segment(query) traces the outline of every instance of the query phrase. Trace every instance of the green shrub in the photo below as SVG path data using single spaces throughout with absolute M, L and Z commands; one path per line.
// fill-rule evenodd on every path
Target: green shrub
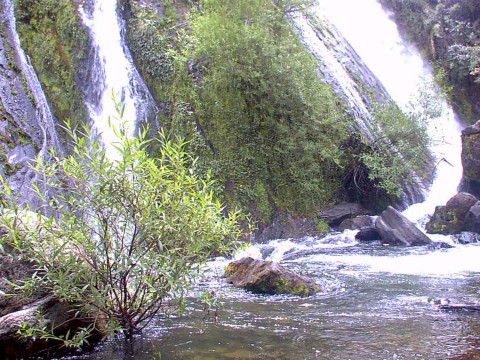
M 202 1 L 201 11 L 190 18 L 191 37 L 188 42 L 194 46 L 192 56 L 199 68 L 189 101 L 193 104 L 199 126 L 207 137 L 212 150 L 214 172 L 224 184 L 233 184 L 235 190 L 242 184 L 243 190 L 232 196 L 245 205 L 249 201 L 250 191 L 266 191 L 277 207 L 298 214 L 309 214 L 333 199 L 335 190 L 339 188 L 342 168 L 342 152 L 339 145 L 346 135 L 342 111 L 330 87 L 319 81 L 316 72 L 317 64 L 301 43 L 285 17 L 285 2 L 264 0 L 228 1 Z M 255 199 L 264 199 L 263 194 L 256 194 Z M 298 0 L 294 5 L 302 6 Z M 258 186 L 258 180 L 265 185 Z
M 119 140 L 115 145 L 118 159 L 109 159 L 97 140 L 89 141 L 92 136 L 86 128 L 83 133 L 67 129 L 74 145 L 72 155 L 62 159 L 51 153 L 56 161 L 49 163 L 37 162 L 38 177 L 45 180 L 36 187 L 44 202 L 57 216 L 48 218 L 38 216 L 41 226 L 33 227 L 23 241 L 10 242 L 20 253 L 38 262 L 38 272 L 29 284 L 50 290 L 59 300 L 79 305 L 79 313 L 92 314 L 91 323 L 105 334 L 120 331 L 129 336 L 142 329 L 154 315 L 182 305 L 183 297 L 190 283 L 201 270 L 205 261 L 214 254 L 221 254 L 231 249 L 240 235 L 240 229 L 237 223 L 239 213 L 225 213 L 220 203 L 213 198 L 211 179 L 200 180 L 187 165 L 192 162 L 184 151 L 184 144 L 176 144 L 168 140 L 145 140 L 146 130 L 137 138 L 128 138 L 121 129 L 117 129 Z M 25 335 L 46 337 L 54 328 L 25 330 Z M 159 142 L 160 153 L 157 158 L 150 157 L 146 150 L 153 142 Z M 77 346 L 87 338 L 84 332 L 79 332 L 80 343 L 70 338 L 70 344 Z M 48 189 L 42 196 L 40 189 Z

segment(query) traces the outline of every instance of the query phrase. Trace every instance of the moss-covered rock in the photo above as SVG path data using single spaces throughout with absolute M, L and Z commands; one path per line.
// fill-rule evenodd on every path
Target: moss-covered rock
M 432 217 L 426 225 L 426 229 L 428 233 L 449 235 L 459 233 L 466 230 L 465 223 L 466 216 L 470 209 L 479 200 L 471 194 L 464 192 L 460 192 L 450 199 L 445 206 L 437 206 Z
M 288 294 L 305 297 L 313 294 L 321 290 L 320 286 L 310 279 L 300 276 L 278 264 L 270 261 L 256 260 L 250 257 L 246 257 L 228 264 L 225 270 L 225 275 L 229 283 L 231 283 L 236 287 L 242 288 L 256 293 L 273 294 Z

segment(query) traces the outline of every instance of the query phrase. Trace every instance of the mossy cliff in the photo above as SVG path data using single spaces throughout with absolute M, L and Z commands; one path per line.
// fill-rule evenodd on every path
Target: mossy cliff
M 159 8 L 152 4 L 132 2 L 128 26 L 129 45 L 140 71 L 162 106 L 164 119 L 160 121 L 172 134 L 192 140 L 190 150 L 201 159 L 196 164 L 198 172 L 212 171 L 222 186 L 218 191 L 230 206 L 238 205 L 249 208 L 257 219 L 268 222 L 273 213 L 280 209 L 296 214 L 311 215 L 322 206 L 337 201 L 345 158 L 339 146 L 346 137 L 346 123 L 341 104 L 328 86 L 319 81 L 316 75 L 316 64 L 300 43 L 285 19 L 285 9 L 263 0 L 251 0 L 241 3 L 229 1 L 224 2 L 204 1 L 201 7 L 190 10 L 188 1 L 177 1 Z
M 195 165 L 198 172 L 211 171 L 216 179 L 220 180 L 217 192 L 229 206 L 239 205 L 249 210 L 255 219 L 268 225 L 275 214 L 285 211 L 295 216 L 313 217 L 319 209 L 340 201 L 361 201 L 374 198 L 368 205 L 376 208 L 388 205 L 399 192 L 403 164 L 397 160 L 393 166 L 386 149 L 373 149 L 367 144 L 360 145 L 356 139 L 363 137 L 347 131 L 354 120 L 347 115 L 344 103 L 334 95 L 332 88 L 318 79 L 318 64 L 301 43 L 288 20 L 288 12 L 309 5 L 311 1 L 292 2 L 259 0 L 237 1 L 192 1 L 180 0 L 158 3 L 154 1 L 122 1 L 126 13 L 128 44 L 139 70 L 160 104 L 163 117 L 160 122 L 173 135 L 190 140 L 190 151 L 200 159 Z M 352 180 L 362 167 L 362 189 Z M 411 144 L 419 140 L 407 138 L 408 148 L 416 150 L 424 144 Z M 394 141 L 407 137 L 390 129 Z M 383 153 L 369 159 L 361 155 L 379 151 Z M 380 126 L 391 126 L 378 119 Z M 399 119 L 395 113 L 390 118 Z
M 259 224 L 269 225 L 279 213 L 287 213 L 298 219 L 314 219 L 319 210 L 342 201 L 367 202 L 372 207 L 387 206 L 398 192 L 404 179 L 402 168 L 411 167 L 398 161 L 393 162 L 387 152 L 362 140 L 362 135 L 354 133 L 353 119 L 347 113 L 345 103 L 336 96 L 331 87 L 318 78 L 318 63 L 304 47 L 288 20 L 288 13 L 311 4 L 312 0 L 278 1 L 263 0 L 225 1 L 203 0 L 136 1 L 119 0 L 119 11 L 126 21 L 126 38 L 136 66 L 159 105 L 161 124 L 168 136 L 188 141 L 188 150 L 197 160 L 191 167 L 200 174 L 212 173 L 217 181 L 215 191 L 228 208 L 239 207 L 248 211 Z M 89 38 L 80 19 L 77 1 L 56 2 L 51 0 L 17 0 L 15 8 L 22 45 L 30 56 L 59 121 L 73 120 L 76 124 L 85 120 L 84 99 L 90 50 Z M 416 149 L 418 139 L 390 130 L 389 139 L 404 139 L 410 149 Z M 391 127 L 378 116 L 373 114 L 380 126 Z M 355 174 L 361 174 L 363 186 L 360 190 Z
M 397 22 L 400 26 L 401 30 L 417 44 L 435 67 L 438 76 L 453 104 L 465 121 L 473 123 L 480 118 L 480 7 L 477 0 L 380 0 L 382 4 L 393 11 Z
M 76 1 L 34 0 L 15 0 L 14 5 L 17 27 L 23 48 L 29 56 L 41 82 L 44 90 L 52 106 L 55 116 L 61 121 L 70 120 L 75 123 L 81 123 L 85 121 L 86 113 L 83 101 L 80 84 L 88 47 L 88 37 L 77 13 L 77 6 Z

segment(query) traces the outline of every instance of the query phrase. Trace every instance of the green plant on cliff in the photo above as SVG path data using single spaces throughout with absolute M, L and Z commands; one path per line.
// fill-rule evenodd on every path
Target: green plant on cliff
M 198 124 L 207 138 L 211 151 L 209 165 L 220 181 L 227 185 L 227 199 L 232 202 L 238 201 L 244 205 L 259 198 L 257 191 L 261 191 L 264 215 L 272 213 L 265 206 L 274 206 L 299 214 L 308 214 L 333 199 L 335 190 L 339 188 L 342 156 L 339 144 L 345 136 L 342 111 L 330 87 L 324 84 L 317 78 L 315 61 L 301 44 L 285 17 L 285 2 L 272 2 L 268 0 L 226 1 L 201 0 L 201 11 L 192 15 L 189 20 L 191 35 L 188 40 L 194 52 L 186 58 L 192 57 L 197 65 L 196 80 L 188 99 L 193 105 Z
M 50 193 L 58 191 L 59 195 L 39 194 L 57 215 L 53 218 L 38 217 L 41 225 L 30 231 L 24 242 L 12 244 L 21 252 L 38 263 L 38 273 L 31 281 L 37 285 L 50 290 L 59 300 L 78 305 L 82 313 L 91 314 L 90 322 L 101 332 L 121 331 L 128 337 L 141 330 L 154 315 L 182 307 L 183 297 L 192 279 L 201 272 L 202 264 L 213 254 L 221 254 L 231 249 L 240 235 L 239 214 L 233 212 L 225 213 L 220 203 L 213 198 L 211 179 L 200 180 L 187 165 L 192 162 L 184 151 L 184 144 L 177 144 L 160 135 L 161 140 L 145 140 L 146 130 L 136 138 L 129 138 L 121 128 L 116 130 L 119 140 L 115 145 L 118 159 L 109 159 L 99 143 L 86 128 L 82 133 L 68 128 L 74 147 L 71 155 L 60 159 L 53 153 L 54 163 L 38 162 L 37 174 L 45 181 Z M 160 154 L 153 159 L 146 150 L 154 141 L 159 142 Z M 34 329 L 33 335 L 46 336 L 50 329 Z M 70 344 L 79 344 L 71 339 Z
M 64 120 L 69 119 L 77 124 L 83 123 L 85 116 L 85 111 L 81 94 L 75 82 L 75 78 L 79 73 L 79 69 L 82 65 L 87 47 L 88 38 L 78 16 L 76 5 L 71 1 L 41 0 L 15 0 L 15 12 L 17 29 L 24 49 L 31 59 L 49 100 L 57 117 Z
M 429 98 L 428 104 L 431 108 L 422 112 L 418 111 L 406 114 L 393 104 L 377 105 L 374 110 L 375 120 L 383 130 L 375 136 L 374 140 L 358 155 L 358 159 L 363 163 L 368 170 L 368 177 L 373 181 L 389 195 L 395 197 L 399 197 L 405 185 L 413 184 L 417 187 L 416 181 L 428 177 L 430 154 L 428 149 L 429 139 L 426 129 L 426 121 L 431 116 L 436 116 L 435 99 Z

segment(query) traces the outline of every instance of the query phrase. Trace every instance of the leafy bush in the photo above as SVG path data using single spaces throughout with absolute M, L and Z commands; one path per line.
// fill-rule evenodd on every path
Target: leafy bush
M 189 284 L 202 269 L 202 264 L 214 254 L 227 252 L 235 244 L 241 232 L 237 223 L 239 213 L 224 213 L 221 204 L 214 199 L 211 179 L 201 180 L 186 165 L 192 161 L 183 150 L 185 144 L 177 144 L 161 136 L 161 140 L 145 140 L 146 130 L 137 138 L 128 138 L 122 129 L 116 130 L 119 140 L 114 146 L 118 154 L 118 159 L 109 159 L 97 139 L 90 141 L 92 134 L 86 129 L 81 133 L 67 128 L 74 145 L 72 155 L 62 159 L 53 154 L 55 162 L 43 163 L 39 160 L 37 167 L 38 175 L 45 183 L 38 185 L 38 191 L 47 207 L 58 215 L 54 218 L 38 217 L 39 226 L 33 227 L 23 241 L 10 242 L 20 253 L 38 262 L 38 271 L 26 287 L 36 286 L 51 290 L 58 300 L 78 305 L 79 313 L 90 314 L 93 327 L 86 329 L 91 332 L 95 328 L 107 334 L 120 331 L 129 336 L 142 329 L 155 314 L 175 308 L 182 309 L 182 301 Z M 146 149 L 154 142 L 159 142 L 160 152 L 158 158 L 150 158 Z M 29 329 L 27 335 L 44 336 L 53 329 Z M 80 340 L 86 339 L 85 332 L 79 332 Z M 40 194 L 45 184 L 48 191 Z M 80 345 L 71 339 L 70 344 Z
M 208 138 L 213 154 L 210 165 L 220 180 L 234 189 L 228 196 L 245 205 L 251 199 L 268 198 L 264 205 L 272 204 L 276 207 L 297 214 L 311 214 L 321 206 L 331 201 L 340 184 L 343 155 L 339 145 L 346 134 L 341 109 L 330 87 L 319 80 L 316 73 L 317 64 L 300 42 L 285 17 L 285 12 L 291 10 L 290 5 L 301 7 L 304 1 L 293 2 L 261 0 L 233 1 L 205 1 L 202 2 L 201 11 L 190 18 L 192 56 L 201 67 L 191 97 L 198 120 L 198 124 Z M 263 214 L 272 213 L 267 209 L 262 209 Z M 258 186 L 259 181 L 266 186 Z

